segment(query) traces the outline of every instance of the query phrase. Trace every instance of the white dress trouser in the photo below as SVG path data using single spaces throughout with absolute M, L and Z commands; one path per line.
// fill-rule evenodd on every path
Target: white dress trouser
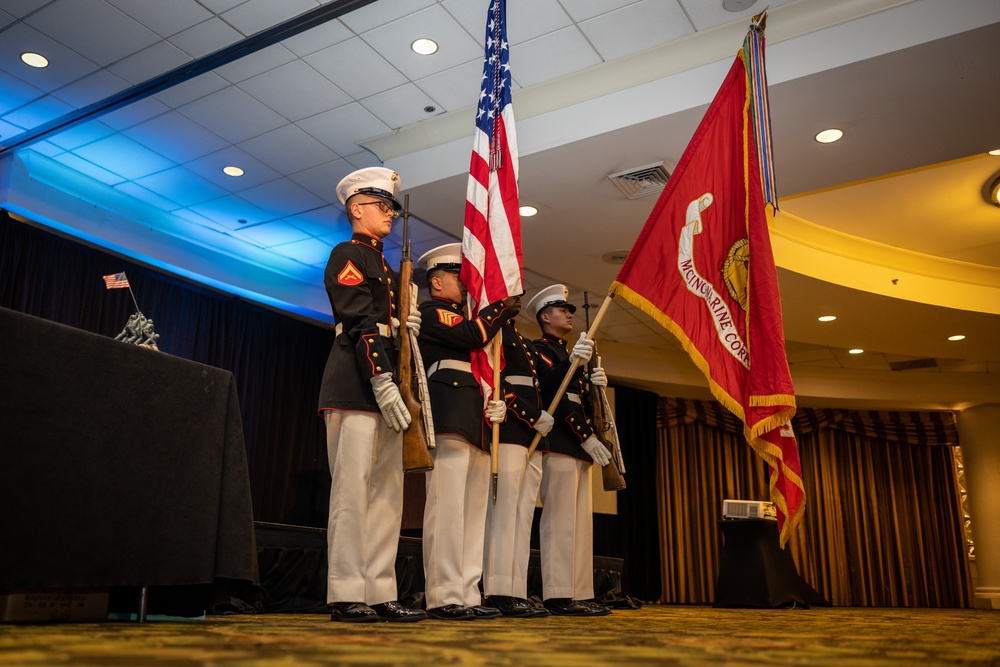
M 332 480 L 327 534 L 328 544 L 328 602 L 363 602 L 370 605 L 396 600 L 398 596 L 395 569 L 402 514 L 403 484 L 401 435 L 389 428 L 379 413 L 327 410 L 324 414 L 327 433 L 327 448 Z
M 527 576 L 530 553 L 530 539 L 535 507 L 542 476 L 542 452 L 536 450 L 528 462 L 526 446 L 501 442 L 498 451 L 498 483 L 496 504 L 488 504 L 486 523 L 484 574 L 483 578 L 485 595 L 510 596 L 527 599 Z
M 452 604 L 467 606 L 480 605 L 482 601 L 479 585 L 483 570 L 483 535 L 490 489 L 490 456 L 456 436 L 438 435 L 433 453 L 434 469 L 426 473 L 426 502 L 424 512 L 422 545 L 424 562 L 426 607 L 430 609 Z
M 540 525 L 540 548 L 544 599 L 557 598 L 589 599 L 594 597 L 593 582 L 593 530 L 591 486 L 591 464 L 566 455 L 556 454 L 544 454 L 540 491 L 543 507 Z

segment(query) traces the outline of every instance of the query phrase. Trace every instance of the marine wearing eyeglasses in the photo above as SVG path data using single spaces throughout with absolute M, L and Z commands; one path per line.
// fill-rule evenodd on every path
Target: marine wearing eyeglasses
M 401 185 L 398 175 L 390 169 L 375 167 L 352 172 L 337 185 L 337 195 L 352 226 L 353 237 L 333 248 L 323 277 L 335 322 L 336 337 L 323 374 L 318 406 L 326 425 L 328 458 L 332 477 L 328 526 L 328 600 L 332 620 L 344 622 L 415 621 L 426 619 L 425 611 L 407 609 L 397 602 L 395 563 L 402 513 L 403 482 L 401 433 L 410 423 L 396 383 L 399 275 L 385 261 L 382 241 L 389 233 L 401 207 L 395 197 Z M 419 332 L 420 316 L 416 312 L 405 325 Z

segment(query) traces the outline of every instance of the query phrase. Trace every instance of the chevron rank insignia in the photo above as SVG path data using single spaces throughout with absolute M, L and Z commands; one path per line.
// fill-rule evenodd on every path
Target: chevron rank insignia
M 448 327 L 451 327 L 457 324 L 463 320 L 463 316 L 443 308 L 436 309 L 438 317 L 440 323 Z
M 355 286 L 361 283 L 363 279 L 361 272 L 357 269 L 350 259 L 338 275 L 337 279 L 340 284 L 350 286 Z

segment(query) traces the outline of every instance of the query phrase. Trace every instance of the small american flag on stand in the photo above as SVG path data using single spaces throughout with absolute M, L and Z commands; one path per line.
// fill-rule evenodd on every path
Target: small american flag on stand
M 102 276 L 107 289 L 112 289 L 129 288 L 130 285 L 126 276 L 125 272 L 119 272 L 119 273 Z

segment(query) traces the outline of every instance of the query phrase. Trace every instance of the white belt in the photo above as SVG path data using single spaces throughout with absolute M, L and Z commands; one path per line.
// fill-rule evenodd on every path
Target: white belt
M 467 373 L 471 373 L 471 363 L 467 361 L 454 360 L 450 359 L 444 359 L 433 363 L 428 368 L 426 374 L 428 378 L 439 370 L 453 370 L 462 371 Z
M 577 393 L 566 392 L 565 397 L 570 401 L 580 404 L 582 404 L 581 398 L 579 394 Z
M 379 335 L 388 338 L 393 338 L 391 328 L 388 324 L 379 323 L 377 324 Z M 337 323 L 334 328 L 335 335 L 340 335 L 344 330 L 343 323 Z
M 506 376 L 505 379 L 509 384 L 523 386 L 534 387 L 534 381 L 533 377 L 529 376 Z

